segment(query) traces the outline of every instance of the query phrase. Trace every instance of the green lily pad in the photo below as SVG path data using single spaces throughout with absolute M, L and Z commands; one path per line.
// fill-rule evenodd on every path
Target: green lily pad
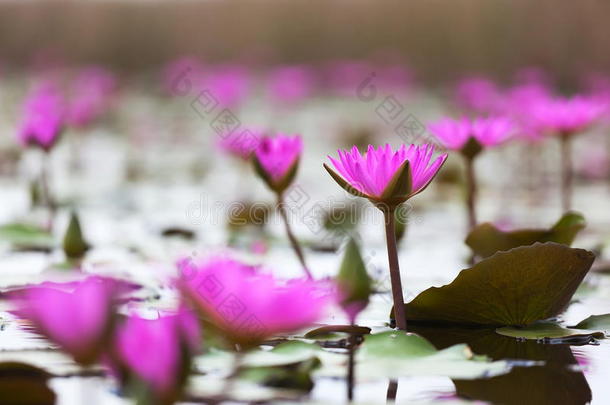
M 304 336 L 307 339 L 332 339 L 338 335 L 343 338 L 350 334 L 357 335 L 365 335 L 371 333 L 371 328 L 367 327 L 360 326 L 354 325 L 326 325 L 307 332 Z
M 523 328 L 507 327 L 497 328 L 496 332 L 501 335 L 520 339 L 535 340 L 541 341 L 545 343 L 561 343 L 584 344 L 589 343 L 595 339 L 603 339 L 605 336 L 603 332 L 593 330 L 565 328 L 558 324 L 546 322 L 540 322 Z
M 322 350 L 319 346 L 295 340 L 280 344 L 269 351 L 261 350 L 254 351 L 245 356 L 243 362 L 244 366 L 255 367 L 261 367 L 278 366 L 299 363 L 316 357 Z
M 588 329 L 593 330 L 597 329 L 599 330 L 610 331 L 610 314 L 606 314 L 602 315 L 594 315 L 587 318 L 571 328 L 578 329 Z
M 515 248 L 507 252 L 500 252 L 478 263 L 470 269 L 462 270 L 453 282 L 440 288 L 433 287 L 426 290 L 406 305 L 406 316 L 409 321 L 471 325 L 504 326 L 526 326 L 537 321 L 551 318 L 562 312 L 567 306 L 574 293 L 593 263 L 594 255 L 587 251 L 549 242 L 543 244 L 539 243 L 529 246 Z
M 356 355 L 356 377 L 360 379 L 395 378 L 407 376 L 448 376 L 454 378 L 468 379 L 501 374 L 509 371 L 510 367 L 507 362 L 503 361 L 492 362 L 485 356 L 474 355 L 466 344 L 458 344 L 442 350 L 437 350 L 429 341 L 418 335 L 394 331 L 389 331 L 366 336 L 364 341 Z M 321 375 L 329 375 L 339 376 L 345 374 L 345 364 L 333 367 L 326 367 L 320 371 Z
M 0 226 L 0 240 L 4 240 L 10 243 L 15 248 L 19 250 L 51 250 L 55 244 L 52 234 L 41 228 L 33 225 L 22 223 L 13 223 Z
M 505 232 L 498 229 L 491 223 L 484 223 L 477 226 L 470 232 L 466 239 L 466 243 L 471 249 L 473 253 L 483 258 L 488 257 L 499 251 L 506 251 L 516 247 L 530 245 L 536 242 L 554 242 L 566 245 L 571 245 L 576 236 L 586 225 L 584 218 L 581 214 L 573 212 L 568 212 L 562 216 L 560 220 L 550 229 L 524 229 Z

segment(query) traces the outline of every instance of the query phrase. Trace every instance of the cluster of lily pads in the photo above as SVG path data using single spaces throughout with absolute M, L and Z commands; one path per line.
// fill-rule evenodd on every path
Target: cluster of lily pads
M 369 201 L 384 219 L 393 306 L 388 305 L 384 326 L 373 330 L 356 322 L 377 291 L 355 238 L 344 239 L 343 260 L 335 278 L 315 279 L 306 252 L 293 230 L 287 213 L 286 194 L 295 181 L 304 146 L 301 136 L 261 131 L 253 142 L 235 134 L 222 134 L 221 147 L 248 163 L 274 196 L 288 241 L 302 268 L 303 278 L 279 279 L 268 270 L 225 254 L 203 258 L 185 257 L 177 259 L 175 275 L 166 281 L 175 298 L 175 305 L 147 317 L 129 305 L 142 286 L 131 280 L 84 274 L 83 280 L 66 283 L 46 283 L 6 289 L 0 297 L 10 303 L 12 313 L 23 322 L 24 328 L 42 336 L 84 368 L 112 378 L 122 394 L 145 404 L 170 404 L 184 400 L 214 403 L 232 399 L 246 401 L 270 399 L 268 392 L 252 390 L 252 386 L 289 388 L 285 395 L 294 400 L 312 388 L 314 377 L 346 377 L 348 398 L 352 400 L 354 380 L 392 379 L 415 375 L 444 375 L 461 382 L 463 392 L 468 391 L 467 379 L 505 375 L 516 365 L 500 356 L 477 356 L 475 344 L 440 344 L 427 337 L 426 328 L 445 328 L 448 336 L 455 327 L 479 328 L 493 335 L 547 343 L 566 342 L 588 343 L 605 337 L 610 327 L 610 315 L 595 315 L 567 328 L 558 320 L 594 263 L 594 252 L 569 247 L 585 225 L 583 216 L 571 210 L 572 177 L 570 142 L 573 136 L 600 122 L 608 112 L 606 103 L 592 97 L 559 98 L 532 84 L 504 91 L 482 92 L 480 82 L 462 84 L 460 95 L 478 99 L 479 111 L 466 118 L 445 118 L 428 126 L 436 141 L 393 148 L 389 145 L 341 150 L 322 167 L 346 192 Z M 472 264 L 447 285 L 427 289 L 405 304 L 398 252 L 396 216 L 405 202 L 423 192 L 443 168 L 449 154 L 437 149 L 459 152 L 466 161 L 468 232 L 465 242 L 472 252 Z M 550 229 L 501 230 L 489 223 L 477 223 L 474 159 L 486 149 L 517 138 L 541 143 L 548 134 L 558 135 L 563 147 L 563 216 Z M 23 146 L 39 148 L 46 160 L 67 125 L 84 127 L 109 108 L 113 82 L 108 73 L 95 69 L 75 84 L 76 94 L 89 94 L 85 99 L 75 98 L 68 109 L 55 85 L 47 82 L 32 90 L 24 104 L 23 121 L 17 135 Z M 16 247 L 49 251 L 56 246 L 51 232 L 57 208 L 43 168 L 37 187 L 50 218 L 45 227 L 11 223 L 0 227 L 0 237 Z M 62 244 L 69 269 L 81 271 L 80 264 L 89 249 L 76 213 L 72 213 Z M 227 97 L 226 105 L 237 103 L 243 72 L 228 69 L 224 76 L 216 72 L 216 90 Z M 18 382 L 39 377 L 44 380 L 51 376 L 39 374 L 20 363 L 0 363 L 0 370 Z M 319 325 L 335 306 L 344 311 L 350 324 Z M 295 86 L 307 79 L 301 70 L 282 71 Z M 13 397 L 31 395 L 16 383 L 5 389 Z M 260 207 L 263 222 L 270 208 Z

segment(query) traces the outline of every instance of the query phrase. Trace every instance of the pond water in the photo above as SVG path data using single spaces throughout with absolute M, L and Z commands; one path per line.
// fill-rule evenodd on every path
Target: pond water
M 82 271 L 130 279 L 144 286 L 135 293 L 140 300 L 129 305 L 152 312 L 173 306 L 177 299 L 166 280 L 177 273 L 173 264 L 177 257 L 188 255 L 204 256 L 224 249 L 231 235 L 225 224 L 227 215 L 242 209 L 235 201 L 273 201 L 272 197 L 250 170 L 214 151 L 215 136 L 184 101 L 151 100 L 135 92 L 124 97 L 130 113 L 121 113 L 109 130 L 96 130 L 88 134 L 67 134 L 72 138 L 84 137 L 76 144 L 62 143 L 52 156 L 52 188 L 61 200 L 76 203 L 87 239 L 93 246 L 82 266 Z M 426 338 L 439 349 L 466 342 L 474 353 L 487 355 L 494 360 L 515 360 L 513 370 L 509 374 L 473 380 L 454 380 L 441 376 L 415 376 L 392 381 L 385 379 L 356 381 L 355 396 L 358 403 L 382 403 L 393 396 L 398 403 L 460 403 L 468 400 L 507 404 L 607 404 L 610 400 L 610 341 L 578 346 L 521 341 L 484 329 L 437 328 L 410 324 L 410 330 Z M 376 121 L 372 107 L 355 103 L 321 102 L 275 119 L 271 113 L 253 106 L 240 112 L 243 121 L 259 125 L 271 123 L 279 129 L 302 132 L 306 151 L 295 186 L 288 199 L 294 231 L 305 244 L 309 265 L 316 278 L 336 275 L 342 255 L 319 250 L 336 242 L 325 230 L 315 230 L 307 219 L 320 210 L 355 201 L 340 191 L 321 167 L 326 155 L 334 152 L 339 142 L 331 136 L 343 121 L 355 116 L 381 127 L 382 138 L 395 144 L 401 141 Z M 465 218 L 460 186 L 440 181 L 412 202 L 407 233 L 399 248 L 406 301 L 429 287 L 447 284 L 467 265 L 469 251 L 464 244 Z M 538 171 L 526 173 L 517 163 L 528 146 L 516 145 L 485 155 L 478 164 L 482 185 L 480 212 L 481 220 L 495 220 L 510 228 L 526 226 L 548 227 L 560 216 L 556 168 L 551 167 L 556 149 L 541 150 Z M 382 219 L 375 209 L 366 205 L 358 225 L 366 263 L 381 290 L 358 319 L 358 324 L 380 331 L 386 329 L 391 305 Z M 79 372 L 78 368 L 46 342 L 23 330 L 23 325 L 10 315 L 8 305 L 0 300 L 0 361 L 22 361 L 61 375 Z M 0 253 L 0 284 L 3 289 L 47 280 L 58 281 L 78 279 L 83 274 L 52 268 L 63 260 L 59 252 L 13 252 L 7 247 Z M 575 208 L 584 214 L 589 224 L 574 246 L 592 249 L 606 244 L 610 222 L 606 201 L 610 196 L 610 187 L 605 183 L 583 182 L 576 189 Z M 4 176 L 0 181 L 0 223 L 27 218 L 45 219 L 45 210 L 30 212 L 25 178 L 36 172 L 40 156 L 29 152 L 17 166 L 18 175 Z M 265 230 L 268 251 L 261 255 L 248 251 L 249 236 L 237 236 L 235 250 L 248 259 L 265 265 L 280 277 L 301 276 L 300 268 L 283 235 L 282 223 L 273 214 Z M 111 380 L 96 376 L 52 378 L 49 385 L 58 395 L 57 405 L 129 403 L 118 395 Z M 610 313 L 610 275 L 591 271 L 562 318 L 569 326 L 591 315 Z M 318 377 L 310 394 L 300 398 L 300 402 L 330 403 L 345 402 L 346 382 L 340 378 Z M 439 107 L 427 99 L 413 108 L 423 117 L 434 117 Z M 193 240 L 161 235 L 169 227 L 194 231 Z M 68 211 L 61 209 L 53 227 L 59 238 L 67 225 Z M 336 307 L 325 320 L 326 325 L 346 323 L 345 315 Z M 449 164 L 459 169 L 459 159 L 453 155 Z

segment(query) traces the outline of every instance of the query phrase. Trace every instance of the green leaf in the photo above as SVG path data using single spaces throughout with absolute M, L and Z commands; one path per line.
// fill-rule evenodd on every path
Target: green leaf
M 325 163 L 323 165 L 326 170 L 337 183 L 345 190 L 349 193 L 356 196 L 360 197 L 369 198 L 369 196 L 361 192 L 355 188 L 350 185 L 343 177 L 338 174 L 333 170 Z
M 406 305 L 406 318 L 413 321 L 473 325 L 506 326 L 524 326 L 556 316 L 566 308 L 571 298 L 593 263 L 594 255 L 586 250 L 570 248 L 566 246 L 550 242 L 543 244 L 539 243 L 529 246 L 516 248 L 506 252 L 499 252 L 468 269 L 461 271 L 453 282 L 440 288 L 433 287 L 426 290 Z
M 266 367 L 293 364 L 305 361 L 315 357 L 322 352 L 322 349 L 317 345 L 299 341 L 289 341 L 280 344 L 268 351 L 261 351 L 263 350 L 254 351 L 246 355 L 243 361 L 244 366 L 257 367 Z
M 317 328 L 308 332 L 304 336 L 304 338 L 309 339 L 323 339 L 334 338 L 336 334 L 342 334 L 346 336 L 351 334 L 356 335 L 365 335 L 371 333 L 371 328 L 367 327 L 352 325 L 328 325 L 321 327 Z
M 296 364 L 270 367 L 261 367 L 247 368 L 238 375 L 241 377 L 269 387 L 292 389 L 308 392 L 313 388 L 314 383 L 311 377 L 312 372 L 320 367 L 321 363 L 316 357 Z
M 366 336 L 364 342 L 356 355 L 356 378 L 362 379 L 397 378 L 407 376 L 448 376 L 454 378 L 470 379 L 483 376 L 498 375 L 509 371 L 510 367 L 506 361 L 491 362 L 486 356 L 475 356 L 466 344 L 459 344 L 439 351 L 429 342 L 421 336 L 397 331 L 389 331 Z M 321 371 L 321 375 L 334 375 L 339 376 L 345 373 L 344 366 L 333 368 L 329 366 Z
M 66 255 L 70 259 L 82 259 L 89 248 L 89 244 L 84 239 L 81 229 L 80 222 L 76 213 L 72 212 L 67 230 L 66 231 L 63 242 L 63 249 Z
M 51 405 L 55 404 L 56 397 L 54 391 L 48 387 L 47 382 L 50 376 L 46 371 L 27 364 L 15 362 L 2 362 L 0 365 L 0 396 L 2 405 Z
M 347 244 L 344 255 L 338 275 L 336 279 L 337 284 L 342 294 L 340 305 L 345 308 L 348 307 L 358 306 L 364 309 L 369 301 L 369 297 L 372 291 L 372 281 L 368 274 L 358 246 L 354 239 L 350 238 Z
M 606 314 L 602 315 L 594 315 L 587 318 L 571 328 L 578 329 L 585 329 L 594 330 L 596 329 L 601 330 L 610 331 L 610 314 Z
M 477 226 L 470 232 L 466 239 L 466 243 L 475 254 L 483 258 L 488 257 L 499 251 L 505 251 L 520 246 L 530 245 L 536 242 L 554 242 L 566 245 L 571 245 L 576 236 L 585 226 L 585 222 L 584 218 L 581 214 L 573 212 L 568 212 L 562 216 L 560 220 L 550 229 L 524 229 L 505 232 L 498 229 L 491 223 L 484 223 Z
M 540 322 L 522 328 L 510 327 L 504 327 L 496 329 L 496 333 L 501 335 L 515 338 L 541 341 L 545 343 L 578 343 L 585 344 L 590 342 L 594 339 L 602 339 L 605 337 L 603 332 L 599 331 L 579 329 L 572 329 L 563 327 L 557 323 L 545 322 Z
M 54 240 L 52 234 L 41 228 L 33 225 L 22 223 L 13 223 L 0 226 L 0 240 L 4 240 L 9 242 L 17 249 L 51 250 L 54 246 Z

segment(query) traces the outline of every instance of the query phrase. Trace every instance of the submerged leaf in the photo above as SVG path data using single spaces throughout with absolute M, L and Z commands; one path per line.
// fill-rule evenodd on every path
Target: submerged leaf
M 581 214 L 573 212 L 568 212 L 562 216 L 560 220 L 550 229 L 524 229 L 505 232 L 498 229 L 491 223 L 484 223 L 477 226 L 470 232 L 466 239 L 466 244 L 472 249 L 473 253 L 483 258 L 488 257 L 499 251 L 505 251 L 516 247 L 530 245 L 536 242 L 554 242 L 566 245 L 571 245 L 576 236 L 585 226 L 585 222 L 584 218 Z
M 471 268 L 461 271 L 453 282 L 440 288 L 433 287 L 426 290 L 406 305 L 406 318 L 411 321 L 460 324 L 500 326 L 523 326 L 558 315 L 567 307 L 574 293 L 593 263 L 594 255 L 586 250 L 570 248 L 556 243 L 537 243 L 531 246 L 519 247 L 506 252 L 500 252 L 480 262 Z
M 516 338 L 541 341 L 545 343 L 558 344 L 563 344 L 567 343 L 576 344 L 586 344 L 595 339 L 602 339 L 606 336 L 601 331 L 578 329 L 572 329 L 563 327 L 555 323 L 541 322 L 523 328 L 505 327 L 496 329 L 496 332 L 501 335 Z

